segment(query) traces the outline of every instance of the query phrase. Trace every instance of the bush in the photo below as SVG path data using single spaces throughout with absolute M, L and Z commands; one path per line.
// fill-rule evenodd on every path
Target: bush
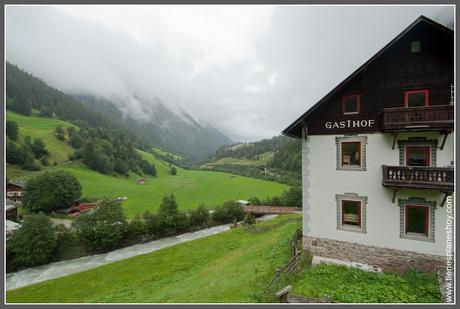
M 177 233 L 181 233 L 185 232 L 189 230 L 191 226 L 191 223 L 189 217 L 184 213 L 179 213 L 176 215 L 175 226 L 174 224 L 174 229 Z
M 248 202 L 253 205 L 262 205 L 262 203 L 260 199 L 256 197 L 252 197 L 248 199 Z
M 56 236 L 57 247 L 56 251 L 56 255 L 58 258 L 65 254 L 68 249 L 74 246 L 75 246 L 78 241 L 78 240 L 75 233 L 70 229 L 66 228 L 63 224 L 58 224 L 60 225 L 55 226 Z
M 55 132 L 56 136 L 59 140 L 64 141 L 65 139 L 65 133 L 62 127 L 60 126 L 59 126 L 55 128 Z
M 34 139 L 34 141 L 31 145 L 31 149 L 35 157 L 35 158 L 39 158 L 49 153 L 42 139 L 38 138 L 36 139 Z
M 210 222 L 210 218 L 209 211 L 204 205 L 200 205 L 197 209 L 190 211 L 190 224 L 195 227 L 202 227 L 207 226 Z
M 80 148 L 84 145 L 84 141 L 78 132 L 74 129 L 69 132 L 69 142 L 71 146 L 75 149 L 79 149 Z M 71 128 L 70 126 L 69 129 Z
M 41 211 L 46 212 L 50 212 L 57 209 L 69 207 L 77 199 L 81 196 L 81 186 L 77 179 L 70 173 L 62 171 L 55 172 L 46 172 L 38 175 L 28 181 L 24 189 L 24 194 L 22 200 L 22 206 L 27 210 L 31 212 L 37 212 Z
M 157 174 L 156 168 L 154 164 L 151 164 L 147 161 L 143 159 L 142 158 L 139 162 L 139 166 L 141 169 L 143 173 L 153 175 L 151 176 L 156 176 Z
M 19 267 L 30 267 L 47 263 L 53 259 L 57 245 L 56 230 L 51 221 L 48 217 L 42 214 L 33 214 L 25 216 L 25 217 L 20 227 L 15 234 L 8 239 L 7 244 L 7 250 L 9 254 L 12 254 L 14 264 Z
M 127 221 L 120 204 L 116 202 L 106 200 L 99 203 L 98 208 L 93 213 L 89 212 L 81 215 L 72 223 L 78 237 L 87 248 L 93 251 L 107 251 L 118 247 L 125 236 L 127 231 Z
M 170 171 L 171 175 L 177 175 L 177 169 L 174 167 L 172 167 Z
M 239 204 L 234 201 L 227 201 L 229 202 L 225 202 L 222 206 L 217 207 L 212 215 L 212 220 L 217 223 L 230 223 L 235 219 L 240 222 L 244 217 L 244 213 L 243 208 Z
M 147 227 L 147 231 L 151 234 L 156 235 L 163 235 L 164 233 L 165 228 L 165 224 L 163 216 L 160 216 L 156 214 L 151 214 L 151 213 L 147 211 L 141 216 L 144 221 Z
M 186 215 L 178 211 L 178 205 L 173 194 L 169 196 L 165 196 L 160 206 L 158 213 L 158 219 L 161 224 L 161 227 L 165 230 L 169 229 L 178 232 L 182 232 L 186 230 L 190 227 L 190 221 Z
M 11 121 L 9 119 L 6 123 L 6 135 L 13 141 L 17 141 L 19 131 L 17 123 L 15 121 Z
M 244 218 L 244 223 L 248 225 L 252 225 L 255 224 L 255 220 L 254 216 L 250 213 L 247 213 Z
M 148 234 L 149 232 L 149 227 L 147 223 L 143 218 L 144 217 L 138 214 L 129 222 L 127 230 L 128 237 L 131 239 L 136 239 L 143 236 Z
M 20 165 L 21 167 L 25 167 L 29 165 L 33 165 L 34 164 L 33 159 L 33 154 L 30 149 L 26 146 L 25 145 L 21 146 L 19 146 L 14 142 L 7 138 L 6 151 L 6 162 L 12 164 Z
M 302 205 L 302 190 L 301 186 L 292 186 L 289 190 L 284 192 L 282 196 L 282 202 L 283 206 L 296 207 L 301 207 Z

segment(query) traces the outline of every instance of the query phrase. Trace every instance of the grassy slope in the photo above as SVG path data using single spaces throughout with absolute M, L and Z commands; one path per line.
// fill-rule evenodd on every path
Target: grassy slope
M 219 160 L 214 163 L 212 163 L 209 165 L 215 164 L 219 165 L 220 164 L 224 164 L 245 165 L 251 165 L 258 166 L 267 164 L 268 161 L 273 157 L 274 153 L 272 152 L 266 152 L 268 153 L 261 154 L 258 160 L 241 159 L 229 157 L 219 159 Z
M 65 128 L 73 126 L 73 125 L 67 122 L 56 119 L 44 118 L 32 116 L 31 117 L 25 116 L 9 111 L 7 111 L 7 120 L 12 120 L 18 123 L 19 129 L 19 141 L 21 144 L 25 136 L 30 136 L 32 139 L 41 137 L 50 153 L 49 157 L 49 161 L 52 165 L 55 162 L 60 163 L 68 160 L 68 155 L 73 153 L 73 148 L 67 144 L 59 140 L 54 134 L 54 129 L 58 126 Z
M 80 273 L 7 292 L 7 302 L 118 302 L 174 302 L 178 303 L 189 302 L 255 302 L 261 300 L 255 297 L 272 276 L 275 269 L 281 267 L 289 258 L 288 240 L 301 222 L 284 221 L 295 216 L 300 219 L 299 215 L 290 215 L 259 224 L 273 225 L 281 221 L 286 223 L 274 229 L 260 234 L 250 234 L 242 228 L 234 229 L 223 233 L 118 262 Z
M 131 217 L 146 210 L 155 211 L 159 208 L 161 200 L 165 195 L 173 193 L 182 209 L 196 208 L 201 204 L 212 207 L 232 199 L 247 199 L 253 196 L 261 198 L 279 195 L 289 187 L 282 184 L 218 172 L 186 170 L 177 167 L 178 175 L 174 176 L 169 174 L 169 164 L 158 159 L 152 154 L 138 150 L 143 158 L 156 166 L 158 174 L 157 178 L 146 176 L 147 181 L 146 185 L 137 185 L 136 181 L 140 176 L 132 173 L 129 178 L 104 175 L 87 168 L 84 165 L 70 162 L 50 168 L 62 169 L 70 172 L 76 176 L 82 185 L 84 197 L 108 197 L 113 198 L 125 195 L 129 199 L 122 204 L 126 210 L 127 215 Z M 67 159 L 67 155 L 73 152 L 72 148 L 65 143 L 57 139 L 53 134 L 54 128 L 58 125 L 65 127 L 71 126 L 71 124 L 58 120 L 35 117 L 28 117 L 8 112 L 7 118 L 18 122 L 20 135 L 31 135 L 31 137 L 41 137 L 54 158 L 60 158 L 60 162 Z M 34 173 L 23 171 L 15 166 L 7 165 L 7 174 L 10 179 Z M 49 162 L 54 162 L 52 158 Z
M 158 177 L 146 177 L 146 185 L 137 185 L 136 180 L 139 176 L 132 174 L 129 178 L 104 175 L 88 169 L 82 165 L 74 164 L 58 168 L 70 172 L 78 178 L 83 188 L 83 196 L 90 197 L 112 197 L 125 196 L 129 199 L 123 203 L 127 215 L 131 217 L 146 210 L 154 212 L 158 209 L 162 199 L 165 195 L 173 193 L 182 209 L 191 209 L 203 204 L 208 207 L 212 207 L 232 199 L 245 199 L 255 196 L 262 197 L 279 195 L 289 187 L 285 185 L 246 177 L 231 175 L 226 173 L 178 169 L 178 175 L 174 176 L 165 173 L 164 169 L 159 166 Z
M 306 271 L 297 275 L 290 283 L 293 287 L 293 293 L 297 295 L 301 295 L 318 298 L 329 296 L 336 301 L 348 303 L 397 303 L 401 302 L 418 303 L 436 303 L 441 301 L 440 296 L 435 275 L 415 272 L 408 272 L 404 274 L 382 273 L 376 273 L 366 272 L 359 269 L 342 266 L 328 265 L 322 264 L 317 266 L 308 268 Z
M 157 154 L 165 156 L 169 155 L 170 156 L 175 160 L 179 160 L 178 161 L 183 159 L 183 157 L 177 154 L 174 154 L 163 150 L 158 148 L 154 148 L 154 150 Z

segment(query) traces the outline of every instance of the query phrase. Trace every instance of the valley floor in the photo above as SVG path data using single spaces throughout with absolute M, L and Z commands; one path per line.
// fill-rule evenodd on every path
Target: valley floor
M 181 244 L 150 253 L 109 264 L 104 266 L 56 279 L 14 290 L 7 291 L 7 303 L 189 303 L 227 303 L 264 302 L 263 289 L 273 275 L 275 269 L 283 266 L 290 258 L 289 240 L 300 224 L 300 215 L 291 213 L 257 225 L 273 225 L 272 229 L 259 233 L 250 233 L 241 227 L 219 234 Z

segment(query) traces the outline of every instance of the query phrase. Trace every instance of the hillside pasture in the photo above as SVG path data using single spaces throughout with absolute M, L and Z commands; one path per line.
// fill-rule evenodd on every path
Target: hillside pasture
M 55 136 L 54 131 L 56 127 L 60 126 L 63 128 L 74 127 L 71 123 L 60 120 L 33 116 L 25 116 L 7 110 L 6 116 L 7 120 L 11 120 L 17 122 L 19 129 L 19 143 L 23 143 L 25 137 L 30 136 L 32 140 L 36 138 L 41 138 L 45 144 L 50 154 L 48 158 L 50 164 L 64 162 L 68 160 L 68 156 L 73 153 L 74 149 L 68 144 L 60 140 Z
M 50 154 L 49 160 L 51 165 L 43 169 L 52 170 L 56 169 L 68 171 L 76 176 L 83 188 L 83 197 L 90 198 L 113 198 L 125 196 L 129 198 L 122 203 L 126 213 L 130 218 L 147 210 L 154 212 L 158 210 L 163 197 L 170 194 L 174 194 L 182 210 L 197 208 L 201 203 L 210 208 L 217 206 L 228 200 L 241 199 L 247 199 L 253 196 L 263 198 L 270 196 L 280 196 L 289 186 L 273 182 L 219 172 L 195 170 L 188 170 L 175 166 L 177 170 L 177 175 L 173 176 L 170 172 L 172 165 L 145 151 L 137 150 L 140 155 L 151 164 L 155 164 L 157 171 L 157 177 L 147 175 L 141 176 L 131 172 L 128 177 L 119 175 L 105 175 L 90 169 L 80 162 L 68 161 L 68 157 L 75 150 L 65 142 L 58 139 L 54 134 L 55 127 L 59 126 L 66 128 L 74 125 L 67 122 L 55 119 L 24 116 L 8 111 L 6 119 L 17 121 L 21 139 L 28 135 L 32 138 L 42 138 Z M 16 166 L 7 164 L 7 177 L 12 180 L 21 177 L 34 175 L 38 172 L 25 171 Z M 145 185 L 137 185 L 136 180 L 143 176 L 146 181 Z M 54 161 L 58 162 L 57 166 L 53 166 Z
M 189 170 L 179 168 L 176 176 L 170 175 L 159 163 L 158 172 L 158 177 L 147 176 L 145 185 L 139 185 L 135 182 L 140 176 L 133 173 L 128 177 L 120 176 L 116 177 L 102 174 L 91 170 L 80 164 L 71 164 L 56 168 L 70 172 L 82 183 L 84 197 L 108 197 L 112 198 L 124 196 L 129 198 L 122 204 L 128 216 L 132 217 L 137 214 L 141 214 L 147 210 L 155 213 L 159 208 L 162 198 L 167 195 L 174 194 L 179 205 L 182 210 L 197 208 L 201 203 L 210 208 L 219 205 L 228 200 L 245 199 L 255 196 L 263 198 L 269 196 L 279 196 L 290 187 L 278 183 L 217 172 Z

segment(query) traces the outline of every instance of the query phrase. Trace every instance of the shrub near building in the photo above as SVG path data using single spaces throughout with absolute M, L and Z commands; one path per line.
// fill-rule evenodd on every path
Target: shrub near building
M 32 214 L 25 217 L 21 226 L 15 234 L 8 239 L 7 244 L 7 254 L 13 260 L 13 264 L 17 267 L 31 267 L 49 262 L 53 259 L 57 244 L 56 231 L 49 218 L 42 214 Z
M 126 235 L 128 228 L 126 217 L 120 204 L 112 201 L 101 201 L 95 211 L 83 214 L 76 219 L 72 224 L 76 232 L 77 236 L 87 248 L 94 252 L 99 251 L 107 251 L 119 247 Z
M 28 181 L 24 189 L 24 194 L 22 200 L 22 204 L 25 209 L 30 212 L 37 212 L 41 211 L 46 212 L 50 212 L 60 208 L 66 208 L 72 205 L 73 202 L 81 196 L 81 190 L 82 188 L 76 177 L 69 173 L 62 171 L 55 172 L 46 172 L 38 175 Z

